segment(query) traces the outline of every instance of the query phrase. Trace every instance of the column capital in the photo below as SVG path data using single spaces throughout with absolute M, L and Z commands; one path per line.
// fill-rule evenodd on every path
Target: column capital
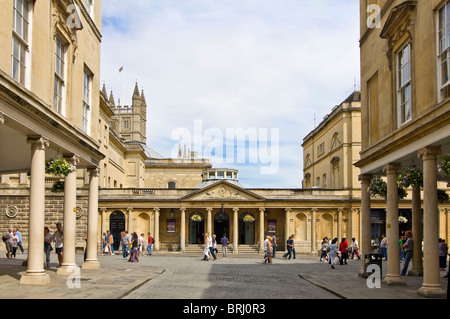
M 423 159 L 424 160 L 432 159 L 436 159 L 437 155 L 439 155 L 443 152 L 442 151 L 440 146 L 429 146 L 419 150 L 418 155 L 418 157 Z
M 319 210 L 316 208 L 311 208 L 311 212 L 314 213 L 315 213 Z
M 285 208 L 285 212 L 288 213 L 289 213 L 293 210 L 290 208 Z
M 103 213 L 105 213 L 107 210 L 107 208 L 102 207 L 98 209 Z
M 261 212 L 265 212 L 266 208 L 259 208 L 258 210 Z
M 232 208 L 233 212 L 238 212 L 239 210 L 239 208 L 234 208 L 236 207 Z
M 88 167 L 87 170 L 90 176 L 93 177 L 99 177 L 100 175 L 100 171 L 102 170 L 98 167 Z
M 74 154 L 66 154 L 68 155 L 64 155 L 64 157 L 70 165 L 74 166 L 76 167 L 79 163 L 80 161 L 80 157 L 78 155 Z
M 30 144 L 31 144 L 32 148 L 40 150 L 46 150 L 49 146 L 49 140 L 41 136 L 31 136 L 27 138 L 27 143 Z
M 344 210 L 344 208 L 337 208 L 337 212 L 340 213 L 342 213 Z
M 127 209 L 128 212 L 132 212 L 133 210 L 133 208 L 129 207 Z
M 212 212 L 213 208 L 209 207 L 207 207 L 206 210 L 208 212 Z
M 161 208 L 155 207 L 157 208 L 153 208 L 154 213 L 159 213 L 160 209 Z
M 370 183 L 371 179 L 372 181 L 373 175 L 369 174 L 362 174 L 358 176 L 358 180 L 362 183 Z
M 401 166 L 399 163 L 395 163 L 389 163 L 383 166 L 383 171 L 387 173 L 385 174 L 397 174 L 398 170 L 402 167 Z
M 185 207 L 181 207 L 180 210 L 181 212 L 185 212 L 187 209 Z

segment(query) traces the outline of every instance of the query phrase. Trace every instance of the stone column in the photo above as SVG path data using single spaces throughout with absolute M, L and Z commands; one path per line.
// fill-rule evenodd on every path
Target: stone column
M 338 211 L 338 218 L 337 229 L 337 233 L 338 243 L 340 243 L 343 236 L 342 227 L 342 222 L 343 208 L 338 208 L 337 213 Z
M 153 239 L 154 241 L 154 248 L 155 252 L 158 252 L 159 250 L 159 225 L 160 209 L 158 208 L 154 208 L 154 219 L 155 217 L 154 226 L 155 226 Z
M 260 228 L 259 237 L 259 250 L 260 254 L 263 253 L 264 253 L 264 242 L 265 238 L 264 233 L 264 216 L 265 208 L 259 208 L 259 230 Z
M 311 252 L 314 256 L 317 252 L 316 241 L 316 221 L 317 217 L 316 217 L 318 209 L 314 208 L 312 208 L 311 211 Z
M 400 166 L 398 163 L 390 163 L 384 166 L 384 170 L 387 176 L 387 201 L 386 224 L 386 235 L 388 246 L 388 252 L 387 273 L 384 282 L 389 285 L 405 285 L 405 280 L 400 276 L 399 239 L 398 206 L 398 188 L 397 179 Z
M 41 137 L 27 139 L 27 143 L 31 144 L 31 167 L 29 205 L 29 238 L 27 270 L 25 274 L 20 277 L 20 284 L 37 285 L 45 285 L 50 283 L 50 278 L 44 269 L 44 246 L 43 235 L 45 224 L 45 151 L 49 146 L 49 141 Z
M 439 225 L 437 194 L 437 155 L 441 152 L 440 147 L 430 147 L 420 150 L 418 155 L 423 159 L 423 176 L 424 182 L 423 189 L 424 197 L 423 201 L 424 211 L 424 232 L 423 236 L 424 246 L 424 258 L 423 262 L 424 274 L 422 287 L 418 290 L 418 294 L 427 297 L 445 297 L 445 292 L 442 288 L 440 280 L 440 273 L 438 251 Z
M 287 245 L 286 247 L 287 239 L 288 241 L 290 234 L 291 236 L 289 225 L 289 215 L 291 212 L 291 208 L 286 208 L 285 211 L 285 238 L 284 242 L 286 252 L 287 250 Z
M 214 209 L 210 208 L 206 208 L 207 212 L 207 231 L 212 237 L 212 210 Z
M 132 216 L 133 208 L 129 207 L 128 209 L 127 207 L 128 219 L 128 233 L 130 234 L 130 238 L 133 232 L 134 232 L 133 228 L 134 226 L 132 222 Z
M 76 170 L 64 177 L 64 204 L 63 229 L 63 260 L 61 265 L 57 271 L 57 275 L 72 275 L 79 267 L 76 263 L 76 192 L 77 188 L 76 181 Z M 75 155 L 70 155 L 72 156 L 65 157 L 69 164 L 76 168 L 79 162 L 79 158 Z
M 98 192 L 100 169 L 96 167 L 88 169 L 89 175 L 89 194 L 87 232 L 87 236 L 86 259 L 82 265 L 82 269 L 100 269 L 100 264 L 97 257 L 97 241 L 98 219 Z
M 238 219 L 238 214 L 239 208 L 233 208 L 233 231 L 234 235 L 233 242 L 233 254 L 238 254 L 238 242 L 239 238 Z
M 365 267 L 365 254 L 371 253 L 371 209 L 370 194 L 368 190 L 372 175 L 359 175 L 359 179 L 361 183 L 361 202 L 360 223 L 361 227 L 360 234 L 360 251 L 362 258 L 361 257 L 362 262 L 360 271 L 358 276 L 367 277 L 364 267 Z
M 180 210 L 181 214 L 180 215 L 181 220 L 180 241 L 180 249 L 183 253 L 186 251 L 185 246 L 185 237 L 186 219 L 186 208 L 182 207 Z
M 422 246 L 421 243 L 423 238 L 422 229 L 422 213 L 421 208 L 420 189 L 420 185 L 412 186 L 412 229 L 413 247 L 412 268 L 407 275 L 412 276 L 423 276 Z

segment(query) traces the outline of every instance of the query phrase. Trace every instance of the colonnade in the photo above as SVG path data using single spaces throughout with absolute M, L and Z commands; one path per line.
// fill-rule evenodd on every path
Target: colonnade
M 46 151 L 49 147 L 49 141 L 41 136 L 27 138 L 27 142 L 31 147 L 29 217 L 29 241 L 27 267 L 26 273 L 20 277 L 20 284 L 43 285 L 50 283 L 50 278 L 44 269 L 44 247 L 43 234 L 45 223 L 45 155 Z M 79 267 L 76 263 L 75 258 L 76 207 L 76 169 L 64 178 L 63 250 L 63 260 L 61 266 L 57 269 L 57 274 L 62 275 L 71 275 Z M 97 258 L 97 235 L 98 193 L 99 171 L 97 167 L 88 168 L 89 174 L 88 231 L 87 248 L 87 258 L 82 267 L 94 269 L 101 267 Z M 81 160 L 77 155 L 71 154 L 64 157 L 75 169 Z
M 413 251 L 412 268 L 408 275 L 423 276 L 423 285 L 416 293 L 429 297 L 446 296 L 440 281 L 440 273 L 438 253 L 439 223 L 439 215 L 437 197 L 437 155 L 441 152 L 439 147 L 430 146 L 422 149 L 417 154 L 423 163 L 423 235 L 422 233 L 420 188 L 414 187 L 412 191 L 412 225 Z M 397 177 L 401 168 L 399 163 L 392 162 L 385 165 L 383 169 L 387 177 L 387 201 L 386 224 L 386 236 L 388 244 L 387 274 L 383 280 L 387 285 L 405 285 L 405 281 L 400 272 L 398 210 L 398 194 Z M 368 174 L 360 175 L 361 189 L 361 251 L 363 256 L 371 251 L 370 235 L 371 231 L 370 212 L 370 196 L 368 190 L 372 176 Z M 364 275 L 364 257 L 360 275 Z M 423 264 L 422 261 L 422 239 L 423 241 Z

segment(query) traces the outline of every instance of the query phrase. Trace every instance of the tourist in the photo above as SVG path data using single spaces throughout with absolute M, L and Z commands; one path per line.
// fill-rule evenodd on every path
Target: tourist
M 411 260 L 413 252 L 413 246 L 412 233 L 408 230 L 405 234 L 406 241 L 403 245 L 403 255 L 405 259 L 404 266 L 401 274 L 402 276 L 406 276 L 410 260 Z
M 217 258 L 214 252 L 213 245 L 213 240 L 210 234 L 208 234 L 208 249 L 209 247 L 210 254 L 213 258 L 213 260 L 216 260 Z
M 205 233 L 205 234 L 204 238 L 205 237 L 204 241 L 205 245 L 204 252 L 204 256 L 203 260 L 204 260 L 208 261 L 210 258 L 209 253 L 210 255 L 209 244 L 209 233 Z
M 440 269 L 445 271 L 447 266 L 446 266 L 448 250 L 448 246 L 445 242 L 445 239 L 439 238 L 439 259 Z
M 292 249 L 293 259 L 296 259 L 296 255 L 295 246 L 294 234 L 291 235 L 292 239 Z
M 351 259 L 353 260 L 354 258 L 355 253 L 358 258 L 359 261 L 361 258 L 359 254 L 359 247 L 358 242 L 353 236 L 351 245 L 352 251 L 352 255 Z
M 328 238 L 326 237 L 324 237 L 321 244 L 321 252 L 320 261 L 325 262 L 327 261 L 327 251 L 329 246 L 328 245 Z
M 274 233 L 272 237 L 271 235 L 272 240 L 271 238 L 271 245 L 273 253 L 273 258 L 275 258 L 277 247 L 276 234 Z
M 19 228 L 16 228 L 16 232 L 19 239 L 18 243 L 18 247 L 20 248 L 22 254 L 24 253 L 24 249 L 22 245 L 22 236 L 20 230 L 19 232 Z
M 127 261 L 132 262 L 139 262 L 138 254 L 138 250 L 139 240 L 136 232 L 133 232 L 131 237 L 130 246 L 131 251 L 129 260 Z
M 44 229 L 44 249 L 46 260 L 46 264 L 48 269 L 50 266 L 50 254 L 53 249 L 51 244 L 52 242 L 52 235 L 50 232 L 49 228 L 45 226 Z
M 11 258 L 12 246 L 12 230 L 10 227 L 7 232 L 3 235 L 3 241 L 5 242 L 6 248 L 6 255 L 9 260 Z
M 268 262 L 267 261 L 268 253 L 268 245 L 269 237 L 271 236 L 266 236 L 266 239 L 264 241 L 264 257 L 262 261 L 264 263 Z
M 17 232 L 15 231 L 13 232 L 12 241 L 12 251 L 11 255 L 15 260 L 16 256 L 16 250 L 17 252 L 19 237 L 18 239 Z
M 143 251 L 145 246 L 144 233 L 141 233 L 138 240 L 139 240 L 139 250 L 138 254 L 141 256 L 144 256 L 144 252 Z
M 63 259 L 63 233 L 62 226 L 60 222 L 56 223 L 57 230 L 55 232 L 52 237 L 52 241 L 55 242 L 55 253 L 57 254 L 59 263 L 59 266 L 61 266 Z
M 290 235 L 286 243 L 287 247 L 287 254 L 286 252 L 283 256 L 283 258 L 287 258 L 288 255 L 289 257 L 289 261 L 292 257 L 292 253 L 293 245 L 292 235 L 291 237 Z
M 216 254 L 218 254 L 217 243 L 216 236 L 215 233 L 212 237 L 213 251 L 215 253 L 216 258 L 218 258 L 218 256 Z
M 128 259 L 128 248 L 129 250 L 130 239 L 128 234 L 126 231 L 122 231 L 124 232 L 121 232 L 121 241 L 122 249 L 123 259 Z
M 348 242 L 346 238 L 342 238 L 340 245 L 339 243 L 340 259 L 340 265 L 347 264 L 348 254 L 347 250 L 348 246 Z
M 223 257 L 227 257 L 227 248 L 229 240 L 228 239 L 226 236 L 226 234 L 224 234 L 221 240 L 222 246 Z
M 152 255 L 152 249 L 153 239 L 149 231 L 148 234 L 148 238 L 147 251 L 149 255 Z
M 106 244 L 111 255 L 114 255 L 114 247 L 113 249 L 114 240 L 112 235 L 110 231 L 108 229 L 107 231 L 106 240 Z
M 268 264 L 273 264 L 272 260 L 273 252 L 273 237 L 269 236 L 267 242 L 267 256 L 264 258 L 263 263 L 266 263 L 267 260 Z
M 338 253 L 337 238 L 336 238 L 334 239 L 333 239 L 330 246 L 329 247 L 330 251 L 329 252 L 330 259 L 331 269 L 335 269 L 334 265 L 336 264 L 336 261 L 338 257 Z
M 380 252 L 385 259 L 386 262 L 388 258 L 387 251 L 387 239 L 385 234 L 382 234 L 382 239 L 380 245 Z

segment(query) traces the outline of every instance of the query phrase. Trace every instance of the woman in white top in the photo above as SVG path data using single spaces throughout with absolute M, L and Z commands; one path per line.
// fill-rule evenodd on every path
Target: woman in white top
M 334 266 L 338 257 L 338 252 L 337 254 L 338 248 L 337 243 L 337 239 L 333 239 L 331 245 L 329 246 L 330 250 L 329 254 L 330 256 L 331 265 L 331 269 L 335 269 L 335 267 Z

